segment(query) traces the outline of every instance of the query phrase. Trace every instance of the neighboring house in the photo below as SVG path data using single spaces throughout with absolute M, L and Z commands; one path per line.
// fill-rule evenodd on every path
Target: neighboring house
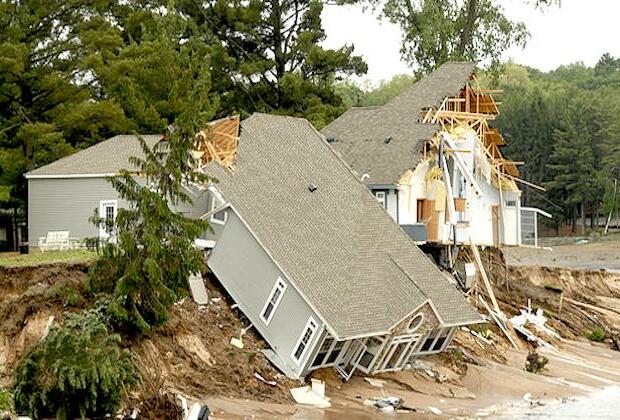
M 405 369 L 413 358 L 442 351 L 447 347 L 457 327 L 484 321 L 451 282 L 382 209 L 372 194 L 306 119 L 255 114 L 239 124 L 231 119 L 213 123 L 236 128 L 234 133 L 222 133 L 219 142 L 206 143 L 194 153 L 205 173 L 218 180 L 212 184 L 192 187 L 196 198 L 193 207 L 180 210 L 195 217 L 208 218 L 214 229 L 203 236 L 214 243 L 206 261 L 210 269 L 270 347 L 264 354 L 290 377 L 301 377 L 318 368 L 333 367 L 346 379 L 358 370 L 367 374 Z M 86 221 L 95 208 L 112 219 L 123 204 L 106 179 L 129 165 L 128 157 L 143 155 L 134 136 L 118 136 L 28 173 L 30 234 L 33 239 L 53 230 L 70 230 L 76 237 L 107 236 Z M 150 146 L 160 140 L 160 136 L 145 136 Z
M 518 162 L 506 161 L 501 152 L 504 141 L 498 130 L 488 125 L 500 112 L 491 94 L 498 92 L 480 89 L 473 73 L 474 63 L 446 63 L 410 88 L 381 107 L 352 108 L 322 130 L 328 141 L 357 173 L 392 217 L 417 242 L 444 246 L 470 244 L 493 246 L 507 246 L 537 245 L 537 216 L 551 217 L 539 209 L 521 207 L 521 192 L 516 183 L 531 184 L 519 179 Z
M 106 240 L 114 234 L 103 227 L 98 227 L 89 222 L 89 218 L 94 215 L 95 209 L 101 216 L 113 221 L 116 217 L 118 209 L 126 205 L 106 178 L 117 175 L 123 169 L 132 169 L 129 158 L 133 156 L 143 156 L 143 152 L 136 136 L 130 135 L 119 135 L 25 174 L 28 181 L 28 230 L 29 246 L 31 250 L 36 248 L 38 238 L 43 237 L 50 231 L 68 231 L 77 242 L 93 236 Z M 195 207 L 181 205 L 176 209 L 188 215 L 199 217 L 207 206 L 208 193 L 196 192 L 193 196 Z M 144 140 L 151 147 L 162 139 L 162 135 L 143 135 Z
M 404 369 L 416 357 L 445 350 L 457 327 L 483 321 L 448 279 L 383 210 L 365 186 L 306 119 L 255 114 L 242 122 L 237 157 L 232 171 L 211 161 L 203 170 L 219 181 L 207 188 L 214 197 L 211 211 L 204 215 L 224 227 L 221 232 L 209 237 L 217 242 L 208 259 L 208 266 L 271 348 L 266 354 L 287 376 L 300 377 L 317 368 L 333 367 L 346 379 L 357 369 L 367 374 Z

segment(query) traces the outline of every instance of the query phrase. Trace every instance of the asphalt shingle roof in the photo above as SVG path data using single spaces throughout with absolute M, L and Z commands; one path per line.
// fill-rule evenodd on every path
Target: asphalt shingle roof
M 311 125 L 305 119 L 261 114 L 255 114 L 242 122 L 238 153 L 233 174 L 213 162 L 206 169 L 207 173 L 217 178 L 216 188 L 240 215 L 297 289 L 340 339 L 385 332 L 430 298 L 444 322 L 448 324 L 464 324 L 477 322 L 481 319 L 456 289 L 387 214 L 365 186 Z M 313 183 L 317 188 L 313 193 L 307 187 Z
M 440 106 L 445 97 L 457 95 L 467 82 L 474 70 L 475 64 L 467 62 L 451 62 L 445 64 L 420 80 L 410 88 L 381 107 L 359 108 L 352 108 L 322 130 L 325 136 L 336 140 L 332 145 L 357 173 L 370 175 L 364 179 L 367 184 L 388 184 L 397 182 L 402 174 L 408 169 L 413 169 L 419 161 L 419 144 L 433 136 L 438 130 L 438 126 L 433 124 L 422 124 L 418 122 L 421 110 L 431 106 Z M 386 143 L 387 138 L 392 139 Z
M 144 155 L 136 135 L 118 135 L 107 140 L 101 142 L 68 156 L 36 169 L 27 173 L 25 177 L 36 176 L 56 176 L 61 177 L 65 175 L 106 175 L 119 173 L 121 169 L 134 169 L 128 159 L 133 156 L 139 157 Z M 153 146 L 162 139 L 162 135 L 142 135 L 148 146 Z

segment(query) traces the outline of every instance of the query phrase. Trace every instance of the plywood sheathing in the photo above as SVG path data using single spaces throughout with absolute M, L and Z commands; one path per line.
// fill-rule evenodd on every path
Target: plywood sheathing
M 203 167 L 213 160 L 233 172 L 236 157 L 239 138 L 240 124 L 240 119 L 238 115 L 213 121 L 196 135 L 196 150 L 194 154 L 199 163 L 199 167 Z

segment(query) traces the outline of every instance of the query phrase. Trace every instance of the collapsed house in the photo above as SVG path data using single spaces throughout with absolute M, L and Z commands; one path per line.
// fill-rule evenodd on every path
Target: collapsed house
M 418 243 L 434 245 L 442 249 L 449 245 L 522 246 L 538 246 L 537 219 L 539 215 L 550 217 L 548 213 L 538 209 L 521 206 L 519 183 L 541 188 L 519 178 L 518 163 L 505 158 L 500 149 L 506 144 L 499 131 L 488 124 L 499 115 L 499 104 L 493 97 L 498 91 L 481 89 L 475 77 L 473 63 L 454 62 L 445 64 L 381 107 L 352 108 L 322 130 L 330 143 L 356 172 L 395 221 Z
M 405 369 L 412 358 L 445 350 L 458 326 L 481 322 L 481 318 L 443 274 L 384 211 L 374 197 L 313 127 L 305 119 L 255 114 L 242 122 L 234 166 L 232 170 L 212 160 L 202 167 L 206 174 L 218 180 L 207 188 L 212 199 L 210 209 L 205 215 L 219 229 L 205 237 L 216 242 L 208 259 L 208 266 L 271 348 L 266 354 L 274 364 L 289 376 L 302 377 L 314 369 L 334 367 L 341 376 L 348 379 L 357 369 L 367 374 Z
M 484 321 L 449 280 L 384 211 L 370 192 L 345 163 L 305 119 L 255 114 L 242 122 L 237 118 L 217 120 L 197 135 L 197 148 L 194 153 L 199 168 L 215 180 L 210 185 L 186 185 L 192 195 L 194 204 L 174 209 L 192 217 L 208 218 L 212 227 L 201 239 L 210 249 L 207 260 L 209 268 L 270 347 L 264 353 L 278 368 L 291 377 L 302 377 L 319 368 L 332 367 L 345 379 L 358 370 L 368 374 L 406 369 L 412 358 L 444 351 L 458 327 Z M 144 156 L 136 136 L 117 136 L 28 173 L 29 195 L 29 232 L 33 239 L 51 231 L 69 231 L 78 240 L 95 235 L 109 241 L 114 232 L 91 225 L 88 220 L 96 207 L 112 226 L 118 209 L 127 205 L 105 179 L 131 167 L 129 156 Z M 162 140 L 162 136 L 142 136 L 150 147 Z

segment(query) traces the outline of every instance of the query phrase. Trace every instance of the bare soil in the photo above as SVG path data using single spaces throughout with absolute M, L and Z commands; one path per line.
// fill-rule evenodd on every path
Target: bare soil
M 550 359 L 548 368 L 541 376 L 524 372 L 525 357 L 533 345 L 519 338 L 519 350 L 514 350 L 496 325 L 489 325 L 491 346 L 463 330 L 457 333 L 453 344 L 445 354 L 422 359 L 428 368 L 380 375 L 385 382 L 384 388 L 374 388 L 358 375 L 346 384 L 331 369 L 317 372 L 313 375 L 327 381 L 327 396 L 332 399 L 332 408 L 323 410 L 295 405 L 288 389 L 302 385 L 279 374 L 260 352 L 267 345 L 251 328 L 242 337 L 244 348 L 239 349 L 229 344 L 232 337 L 239 337 L 249 323 L 238 310 L 231 308 L 233 304 L 214 279 L 207 281 L 210 303 L 200 308 L 188 297 L 171 308 L 171 321 L 145 338 L 129 344 L 143 379 L 141 387 L 127 396 L 127 410 L 139 409 L 141 418 L 178 418 L 181 414 L 174 398 L 178 394 L 208 404 L 215 418 L 256 416 L 265 417 L 340 418 L 344 416 L 374 418 L 378 411 L 363 404 L 366 399 L 391 395 L 401 397 L 417 414 L 430 415 L 430 407 L 437 407 L 446 415 L 485 415 L 501 412 L 528 391 L 536 398 L 561 398 L 620 383 L 620 361 L 615 350 L 620 324 L 620 273 L 541 267 L 505 267 L 501 254 L 485 252 L 482 258 L 488 268 L 500 306 L 508 317 L 515 315 L 530 302 L 533 308 L 542 308 L 550 326 L 562 336 L 561 340 L 544 337 L 559 349 L 558 353 L 543 351 Z M 56 264 L 46 266 L 0 269 L 0 386 L 10 385 L 15 364 L 28 348 L 45 336 L 52 316 L 54 323 L 62 322 L 64 311 L 77 310 L 91 303 L 87 298 L 75 306 L 66 306 L 66 302 L 57 292 L 59 288 L 72 288 L 82 293 L 88 267 L 84 264 Z M 596 327 L 603 328 L 608 337 L 605 343 L 591 343 L 583 335 Z M 277 382 L 276 386 L 267 385 L 255 377 L 255 373 Z M 483 287 L 476 287 L 471 296 L 473 302 L 477 293 L 484 294 Z M 563 292 L 562 311 L 559 305 L 559 290 Z

